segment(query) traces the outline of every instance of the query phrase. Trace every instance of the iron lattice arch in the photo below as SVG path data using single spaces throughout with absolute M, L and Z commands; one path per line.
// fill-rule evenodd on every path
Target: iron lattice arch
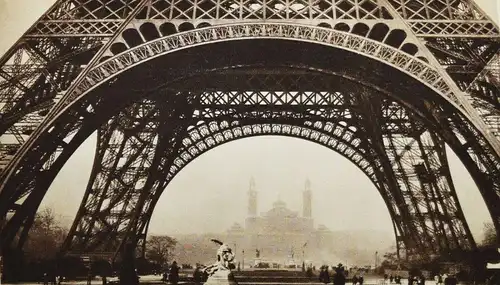
M 384 198 L 393 219 L 399 248 L 409 255 L 427 257 L 451 250 L 471 248 L 475 246 L 457 200 L 447 165 L 444 143 L 451 147 L 469 170 L 486 202 L 498 232 L 500 228 L 500 197 L 499 34 L 498 28 L 473 2 L 465 0 L 332 0 L 300 1 L 118 0 L 59 0 L 0 60 L 1 135 L 0 151 L 3 171 L 0 180 L 0 217 L 6 217 L 0 235 L 3 245 L 22 247 L 35 212 L 55 175 L 72 153 L 92 131 L 100 129 L 94 166 L 85 197 L 65 246 L 65 250 L 75 252 L 118 252 L 127 241 L 143 245 L 151 212 L 165 186 L 184 165 L 201 153 L 233 138 L 262 134 L 289 135 L 315 141 L 340 153 L 355 163 L 373 182 Z M 251 48 L 241 46 L 240 41 L 249 42 Z M 352 89 L 339 88 L 339 81 Z M 261 42 L 278 42 L 271 46 Z
M 178 102 L 167 101 L 164 95 L 137 103 L 122 112 L 100 129 L 98 150 L 94 168 L 81 209 L 65 246 L 78 252 L 117 250 L 120 245 L 114 242 L 129 238 L 129 228 L 119 228 L 123 224 L 130 225 L 139 204 L 144 207 L 137 221 L 134 237 L 143 245 L 148 225 L 154 207 L 165 187 L 182 168 L 201 154 L 224 143 L 241 138 L 263 135 L 278 135 L 302 138 L 320 144 L 341 154 L 354 163 L 367 175 L 377 188 L 387 204 L 396 226 L 396 232 L 401 252 L 415 257 L 424 254 L 428 256 L 455 248 L 470 249 L 474 244 L 455 195 L 445 156 L 444 142 L 433 132 L 429 132 L 422 122 L 416 121 L 400 104 L 366 88 L 331 76 L 296 70 L 249 68 L 218 72 L 203 80 L 198 76 L 188 81 L 208 84 L 195 87 L 199 90 L 190 92 L 177 88 L 177 84 L 167 87 L 171 97 L 182 96 Z M 185 118 L 169 117 L 170 110 L 164 108 L 178 103 L 192 114 Z M 161 147 L 162 126 L 170 124 L 180 128 L 176 138 L 170 134 L 165 138 L 168 142 Z M 380 129 L 373 130 L 373 119 L 381 122 Z M 149 169 L 159 169 L 160 174 L 152 175 Z M 384 146 L 382 139 L 389 139 L 391 146 Z M 393 174 L 392 180 L 385 175 L 388 170 Z M 178 86 L 194 86 L 183 81 Z M 115 234 L 117 239 L 105 239 L 111 234 Z M 450 216 L 448 220 L 439 220 L 444 215 Z M 416 192 L 423 192 L 425 196 L 415 196 Z M 429 174 L 439 168 L 440 174 Z M 250 108 L 258 103 L 262 108 Z M 149 189 L 149 195 L 140 196 Z M 397 183 L 404 185 L 402 190 Z M 377 137 L 384 133 L 386 137 Z

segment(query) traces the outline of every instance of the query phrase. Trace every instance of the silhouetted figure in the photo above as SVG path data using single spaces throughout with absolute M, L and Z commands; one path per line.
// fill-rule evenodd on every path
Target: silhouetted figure
M 394 280 L 394 278 L 392 274 L 391 274 L 389 278 L 390 283 L 392 284 Z
M 197 265 L 194 271 L 193 275 L 193 279 L 195 284 L 201 284 L 203 281 L 203 275 L 198 265 Z
M 44 285 L 48 285 L 49 281 L 49 277 L 47 273 L 44 273 L 43 278 L 43 283 Z
M 87 275 L 87 285 L 90 285 L 92 281 L 92 275 L 89 271 Z
M 170 268 L 169 277 L 169 281 L 170 283 L 175 285 L 178 284 L 179 278 L 179 268 L 177 265 L 176 261 L 173 261 L 173 262 Z
M 166 263 L 165 268 L 165 270 L 163 274 L 162 279 L 161 281 L 164 282 L 168 282 L 169 267 L 168 263 Z
M 425 282 L 426 280 L 425 276 L 421 275 L 419 281 L 419 285 L 425 285 Z
M 135 266 L 135 245 L 130 243 L 125 245 L 123 252 L 123 256 L 119 275 L 120 285 L 138 285 L 139 278 L 136 271 Z
M 358 281 L 359 285 L 363 285 L 364 281 L 364 277 L 362 276 L 361 275 L 358 279 Z
M 336 285 L 345 285 L 346 281 L 346 279 L 344 273 L 344 269 L 342 265 L 343 264 L 339 264 L 335 270 L 335 274 L 333 280 L 333 284 Z
M 319 281 L 325 284 L 331 283 L 330 282 L 330 278 L 327 266 L 322 266 L 320 270 L 319 277 Z
M 312 267 L 308 267 L 306 271 L 306 277 L 308 278 L 312 278 L 313 276 L 313 272 Z
M 352 284 L 356 285 L 358 283 L 358 279 L 357 275 L 353 275 L 355 276 L 352 278 Z
M 444 285 L 457 285 L 458 281 L 456 277 L 452 275 L 450 275 L 446 277 L 444 281 Z

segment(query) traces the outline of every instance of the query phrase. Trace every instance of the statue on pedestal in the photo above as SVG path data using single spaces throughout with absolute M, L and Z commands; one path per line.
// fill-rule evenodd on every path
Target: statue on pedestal
M 222 242 L 213 238 L 212 241 L 220 245 L 219 249 L 217 251 L 217 262 L 205 268 L 204 271 L 208 276 L 208 278 L 204 285 L 237 285 L 231 270 L 235 269 L 234 258 L 235 256 L 230 247 Z

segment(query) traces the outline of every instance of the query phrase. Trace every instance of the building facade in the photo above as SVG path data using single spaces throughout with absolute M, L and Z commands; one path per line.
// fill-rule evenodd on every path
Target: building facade
M 298 212 L 289 209 L 284 201 L 278 198 L 273 204 L 272 208 L 258 215 L 258 193 L 256 187 L 255 181 L 251 178 L 248 194 L 248 211 L 244 226 L 240 224 L 236 223 L 227 231 L 227 239 L 228 243 L 236 247 L 236 252 L 241 255 L 244 251 L 247 259 L 263 259 L 283 263 L 302 263 L 303 260 L 317 259 L 323 259 L 321 253 L 329 253 L 333 248 L 331 231 L 322 225 L 315 229 L 312 214 L 312 195 L 311 184 L 307 179 L 302 195 L 303 200 L 302 215 Z

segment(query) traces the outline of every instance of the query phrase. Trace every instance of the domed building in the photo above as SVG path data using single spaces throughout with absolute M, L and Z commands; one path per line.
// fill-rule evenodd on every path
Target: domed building
M 305 188 L 302 194 L 303 202 L 302 216 L 298 211 L 289 210 L 285 202 L 280 199 L 274 202 L 272 208 L 265 212 L 257 214 L 258 196 L 255 185 L 255 181 L 251 179 L 248 194 L 248 212 L 244 227 L 236 223 L 227 231 L 227 238 L 228 243 L 236 247 L 237 255 L 242 255 L 244 250 L 246 259 L 261 258 L 268 260 L 276 261 L 283 263 L 294 261 L 301 264 L 303 260 L 316 260 L 320 252 L 329 252 L 333 249 L 331 232 L 324 226 L 314 227 L 314 221 L 312 217 L 312 194 L 310 181 L 306 181 Z

